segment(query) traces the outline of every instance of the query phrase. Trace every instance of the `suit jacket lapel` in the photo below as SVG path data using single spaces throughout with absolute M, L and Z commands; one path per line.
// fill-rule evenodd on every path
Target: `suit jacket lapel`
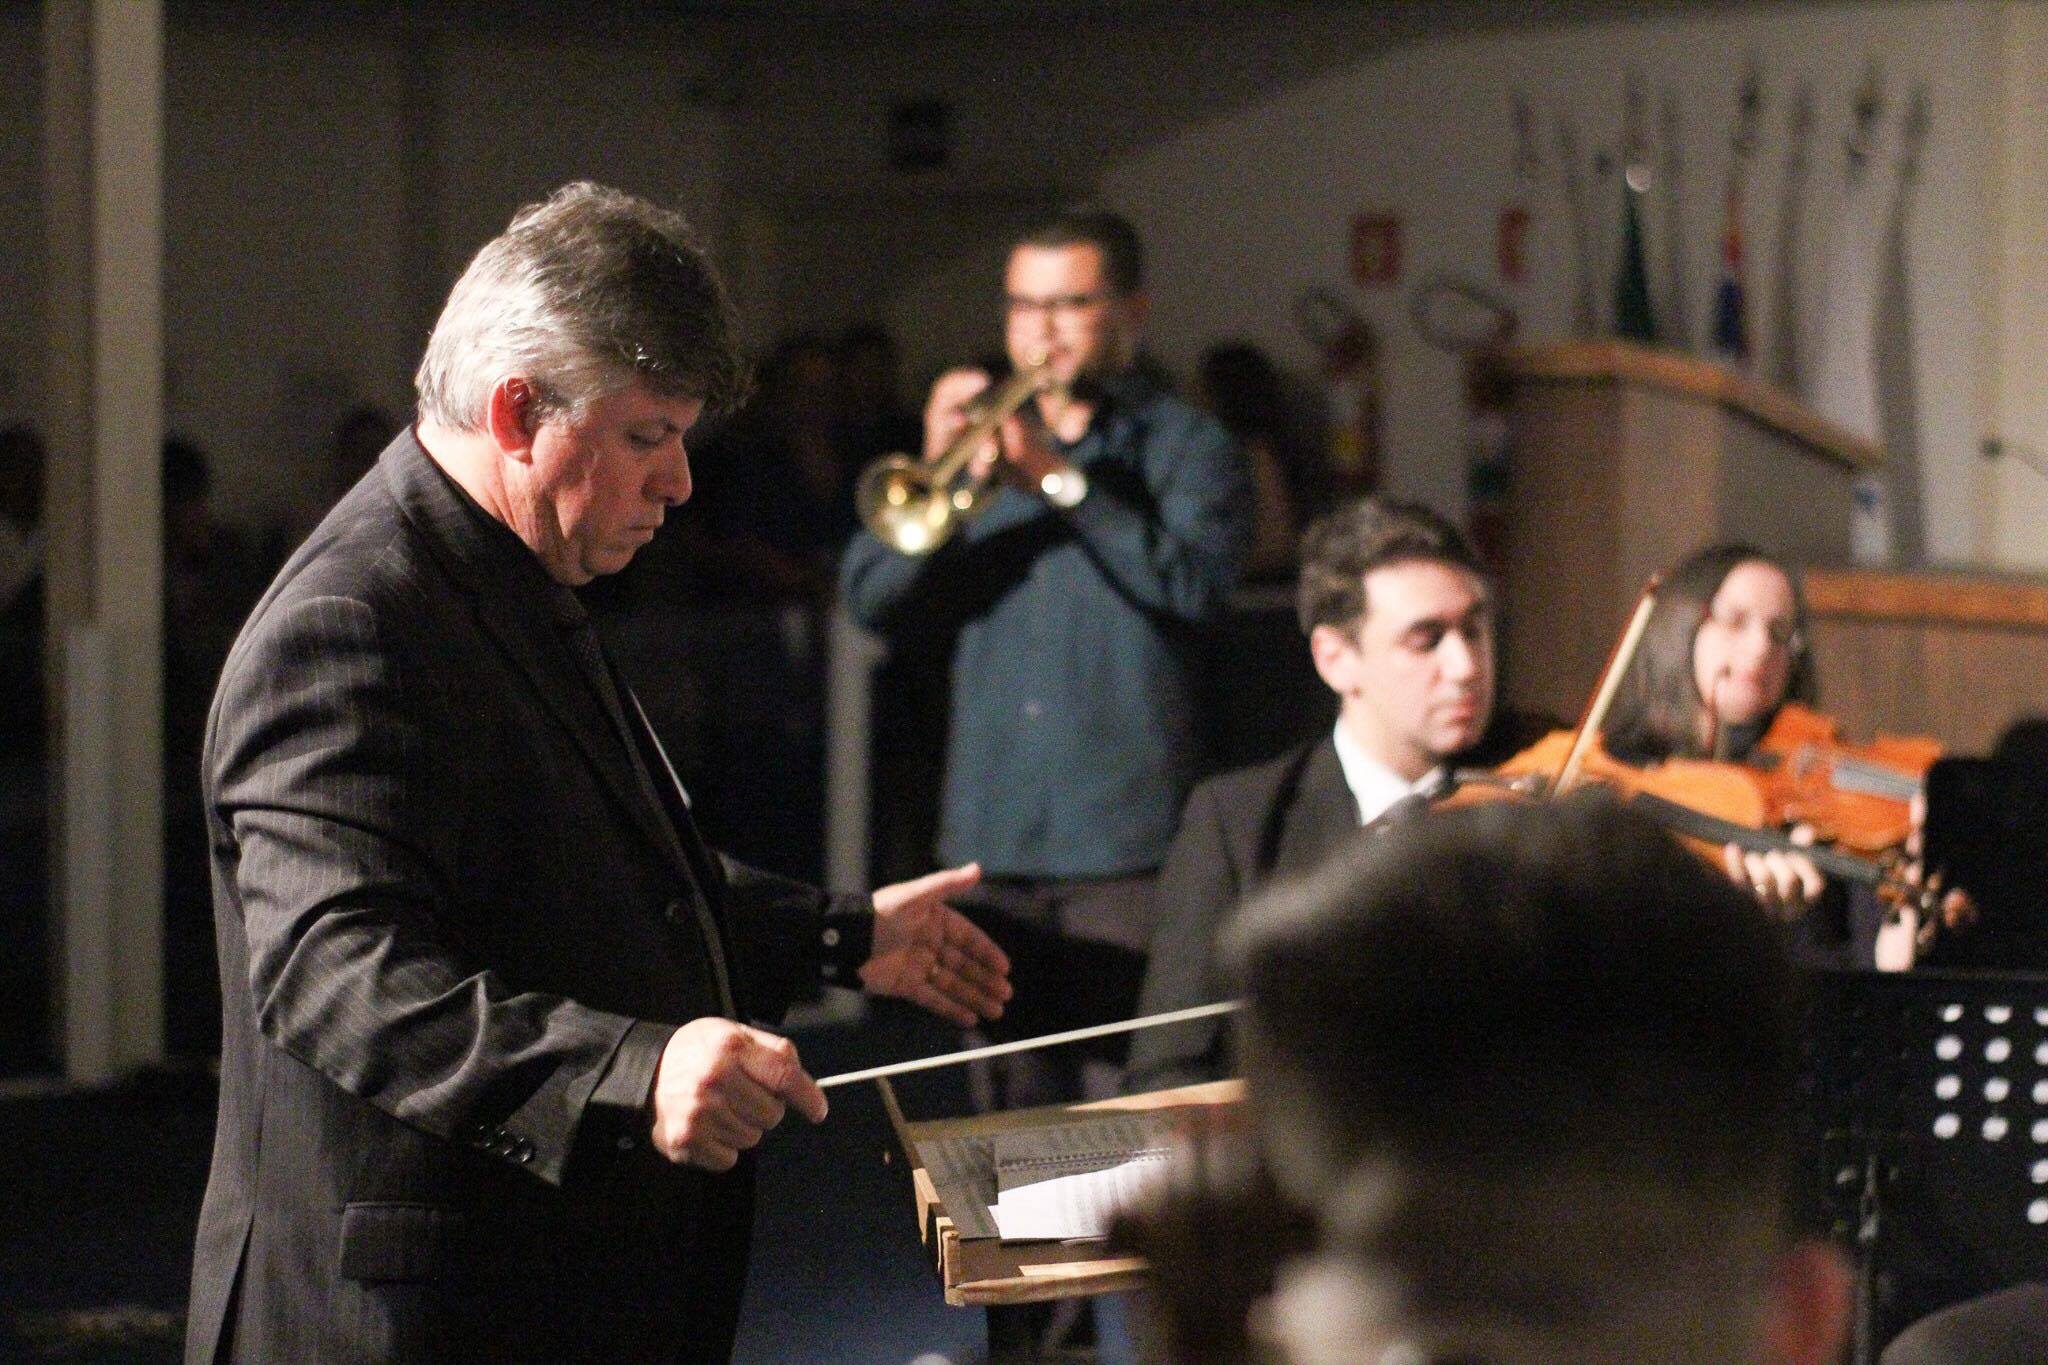
M 1314 869 L 1334 847 L 1359 832 L 1357 801 L 1346 782 L 1331 738 L 1327 734 L 1309 749 L 1296 776 L 1291 799 L 1282 803 L 1273 864 L 1275 874 L 1291 876 L 1304 874 Z
M 618 733 L 591 683 L 568 651 L 551 619 L 543 616 L 540 623 L 550 634 L 540 635 L 532 629 L 533 622 L 517 619 L 492 598 L 481 596 L 474 600 L 482 624 L 497 646 L 525 676 L 549 711 L 570 735 L 638 829 L 672 862 L 696 879 L 676 833 L 654 794 L 648 790 L 626 747 L 628 740 Z

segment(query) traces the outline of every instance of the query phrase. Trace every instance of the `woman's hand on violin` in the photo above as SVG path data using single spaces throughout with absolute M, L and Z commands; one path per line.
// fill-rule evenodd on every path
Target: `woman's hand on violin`
M 1750 889 L 1767 911 L 1784 920 L 1794 920 L 1811 908 L 1825 889 L 1825 876 L 1808 856 L 1795 851 L 1748 852 L 1733 843 L 1723 849 L 1724 870 L 1733 881 Z M 1815 834 L 1810 826 L 1799 825 L 1790 833 L 1792 841 L 1799 844 L 1811 844 Z

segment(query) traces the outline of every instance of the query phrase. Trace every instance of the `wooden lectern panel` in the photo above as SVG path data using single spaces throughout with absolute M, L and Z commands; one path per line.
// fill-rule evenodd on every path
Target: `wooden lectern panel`
M 1063 1123 L 1089 1113 L 1176 1108 L 1205 1108 L 1239 1101 L 1242 1082 L 1230 1080 L 1082 1104 L 1061 1105 L 950 1119 L 910 1121 L 905 1118 L 887 1081 L 879 1082 L 885 1106 L 909 1171 L 919 1232 L 938 1272 L 946 1302 L 959 1307 L 1025 1303 L 1084 1296 L 1133 1288 L 1143 1284 L 1150 1270 L 1141 1258 L 1108 1256 L 1100 1243 L 1004 1242 L 998 1239 L 960 1239 L 918 1157 L 917 1140 L 985 1135 Z

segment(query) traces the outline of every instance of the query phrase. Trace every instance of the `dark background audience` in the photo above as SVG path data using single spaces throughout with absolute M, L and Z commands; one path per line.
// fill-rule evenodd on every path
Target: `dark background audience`
M 9 1004 L 0 1010 L 0 1075 L 41 1070 L 54 1066 L 55 1052 L 51 1038 L 48 918 L 48 788 L 45 689 L 45 624 L 42 537 L 46 450 L 38 433 L 24 424 L 0 430 L 0 994 Z

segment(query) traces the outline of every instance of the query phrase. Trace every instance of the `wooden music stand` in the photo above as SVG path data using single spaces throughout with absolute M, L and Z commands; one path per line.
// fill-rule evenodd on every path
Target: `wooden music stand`
M 977 1136 L 1059 1124 L 1089 1113 L 1207 1107 L 1238 1102 L 1242 1093 L 1241 1081 L 1228 1080 L 1094 1102 L 1051 1106 L 960 1118 L 913 1122 L 906 1119 L 886 1078 L 877 1082 L 908 1173 L 920 1235 L 938 1273 L 946 1302 L 955 1306 L 1008 1305 L 1089 1296 L 1143 1285 L 1149 1269 L 1141 1257 L 1105 1257 L 1100 1243 L 1004 1242 L 997 1239 L 960 1239 L 918 1157 L 917 1141 L 948 1137 Z

